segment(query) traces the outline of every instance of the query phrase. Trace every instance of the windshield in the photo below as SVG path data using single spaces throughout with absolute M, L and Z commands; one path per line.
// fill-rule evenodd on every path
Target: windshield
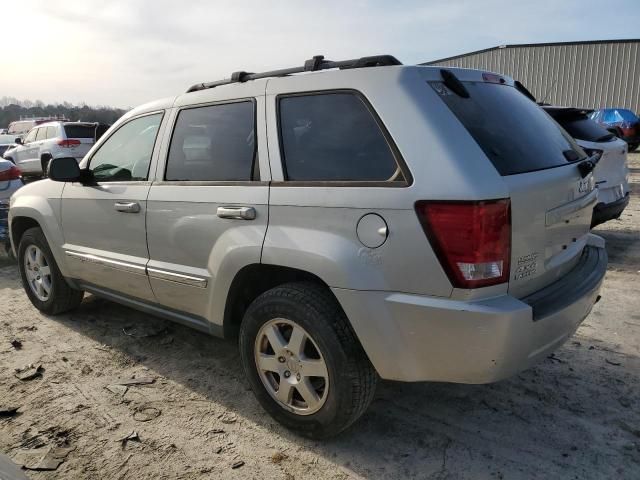
M 462 82 L 469 94 L 468 99 L 453 92 L 442 82 L 430 82 L 431 86 L 461 122 L 490 160 L 501 175 L 512 175 L 561 166 L 585 158 L 586 154 L 564 130 L 541 108 L 513 87 L 505 85 L 483 82 Z

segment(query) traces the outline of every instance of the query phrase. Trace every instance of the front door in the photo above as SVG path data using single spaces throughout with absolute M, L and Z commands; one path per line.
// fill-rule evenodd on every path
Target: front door
M 146 272 L 148 257 L 145 222 L 147 210 L 147 198 L 150 186 L 149 173 L 157 137 L 163 117 L 163 112 L 156 112 L 132 119 L 121 125 L 90 157 L 87 164 L 95 179 L 95 185 L 83 185 L 79 183 L 66 183 L 62 196 L 62 224 L 65 241 L 64 247 L 71 276 L 78 280 L 80 284 L 129 297 L 150 300 L 154 299 Z
M 16 165 L 20 168 L 23 173 L 28 174 L 38 173 L 41 168 L 40 161 L 38 157 L 39 147 L 39 141 L 37 141 L 37 135 L 41 129 L 38 128 L 34 128 L 26 135 L 23 141 L 23 144 L 16 149 Z
M 268 168 L 265 137 L 261 132 L 262 122 L 256 122 L 256 118 L 264 118 L 264 97 L 256 85 L 256 97 L 178 108 L 171 143 L 167 147 L 165 168 L 158 168 L 158 179 L 152 185 L 149 197 L 147 222 L 150 259 L 147 270 L 157 300 L 165 306 L 189 315 L 191 321 L 213 329 L 221 324 L 228 288 L 236 272 L 246 265 L 259 263 L 268 220 Z M 214 102 L 216 93 L 211 91 Z M 264 164 L 260 169 L 259 160 Z

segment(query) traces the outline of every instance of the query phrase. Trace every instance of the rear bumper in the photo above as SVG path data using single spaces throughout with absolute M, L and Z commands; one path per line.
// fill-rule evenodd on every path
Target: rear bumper
M 624 197 L 609 203 L 599 203 L 594 208 L 591 225 L 592 228 L 607 221 L 618 218 L 627 206 L 629 202 L 630 196 L 628 192 L 627 192 Z
M 403 381 L 441 381 L 473 384 L 494 382 L 511 376 L 533 365 L 566 341 L 590 312 L 597 299 L 607 266 L 607 255 L 604 247 L 587 245 L 577 266 L 562 279 L 529 297 L 520 299 L 505 295 L 478 301 L 463 301 L 387 292 L 368 292 L 339 289 L 333 290 L 350 320 L 367 354 L 382 378 Z

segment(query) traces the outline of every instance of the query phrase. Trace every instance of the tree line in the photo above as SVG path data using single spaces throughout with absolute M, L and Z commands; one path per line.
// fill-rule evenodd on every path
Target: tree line
M 106 124 L 112 124 L 127 111 L 126 110 L 104 106 L 90 106 L 85 104 L 75 105 L 68 102 L 64 102 L 59 104 L 46 104 L 39 100 L 34 101 L 28 100 L 20 100 L 10 97 L 0 97 L 0 128 L 7 128 L 11 122 L 30 117 L 63 117 L 72 121 L 100 122 Z

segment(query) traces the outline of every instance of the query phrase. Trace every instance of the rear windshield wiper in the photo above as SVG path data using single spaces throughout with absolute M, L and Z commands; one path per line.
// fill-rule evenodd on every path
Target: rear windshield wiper
M 469 92 L 460 80 L 456 77 L 454 73 L 449 70 L 445 69 L 441 69 L 440 72 L 446 86 L 455 93 L 459 96 L 463 98 L 469 98 L 470 96 Z

